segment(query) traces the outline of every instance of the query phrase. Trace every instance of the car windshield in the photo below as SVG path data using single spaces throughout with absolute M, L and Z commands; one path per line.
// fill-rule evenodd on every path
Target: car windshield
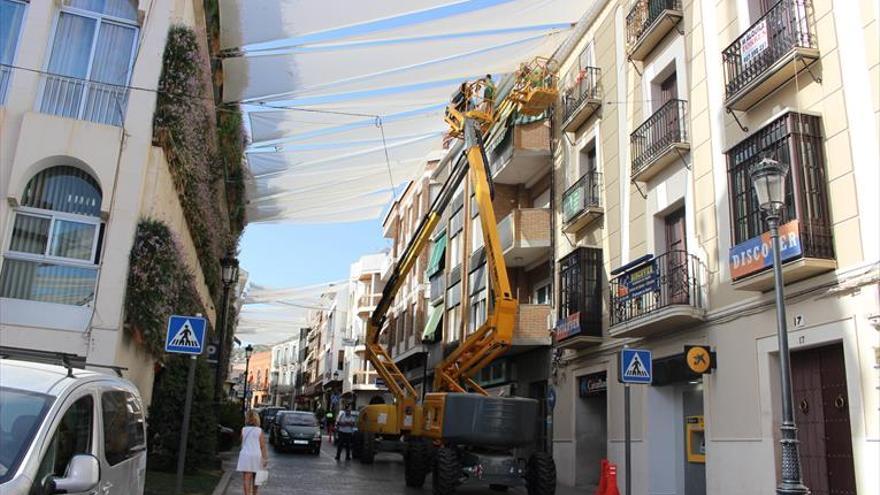
M 0 484 L 5 483 L 14 475 L 21 460 L 27 452 L 37 429 L 53 400 L 52 396 L 5 387 L 0 387 L 0 446 Z
M 303 413 L 301 414 L 284 414 L 282 421 L 284 426 L 317 426 L 317 422 L 313 414 L 307 413 Z

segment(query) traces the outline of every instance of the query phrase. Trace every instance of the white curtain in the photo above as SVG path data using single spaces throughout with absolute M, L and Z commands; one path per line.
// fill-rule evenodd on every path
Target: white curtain
M 136 38 L 136 28 L 104 22 L 100 26 L 89 80 L 113 85 L 89 85 L 87 98 L 84 107 L 84 119 L 96 122 L 118 125 L 122 122 L 127 102 L 128 91 L 123 86 L 128 83 L 132 52 Z
M 49 73 L 79 78 L 86 78 L 91 51 L 92 44 L 97 26 L 97 20 L 73 14 L 62 12 L 59 19 L 53 44 L 48 69 Z
M 6 0 L 0 0 L 0 64 L 12 64 L 15 54 L 16 47 L 25 11 L 25 4 Z
M 136 21 L 138 17 L 137 10 L 137 0 L 68 0 L 68 4 L 73 7 L 120 18 Z

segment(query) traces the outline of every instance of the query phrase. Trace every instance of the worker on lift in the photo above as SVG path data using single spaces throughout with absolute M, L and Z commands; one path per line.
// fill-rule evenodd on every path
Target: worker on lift
M 483 94 L 483 101 L 480 109 L 486 113 L 486 114 L 491 115 L 492 113 L 495 96 L 497 90 L 491 74 L 487 74 L 485 78 L 482 81 L 484 87 Z

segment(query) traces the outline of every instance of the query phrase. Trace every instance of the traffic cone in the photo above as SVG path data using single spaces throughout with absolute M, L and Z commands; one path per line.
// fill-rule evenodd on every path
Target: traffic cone
M 604 495 L 607 488 L 608 460 L 603 458 L 600 463 L 600 478 L 598 487 L 594 495 Z
M 617 466 L 614 464 L 609 462 L 608 465 L 606 490 L 602 495 L 620 495 L 616 475 L 617 477 Z

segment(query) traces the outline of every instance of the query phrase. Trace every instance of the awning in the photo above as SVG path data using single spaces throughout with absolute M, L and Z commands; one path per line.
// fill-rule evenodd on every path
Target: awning
M 424 342 L 435 342 L 435 335 L 444 312 L 443 310 L 443 306 L 435 306 L 430 308 L 430 314 L 421 339 Z
M 430 256 L 426 274 L 430 278 L 441 269 L 441 263 L 444 257 L 447 241 L 446 233 L 444 232 L 435 241 Z

